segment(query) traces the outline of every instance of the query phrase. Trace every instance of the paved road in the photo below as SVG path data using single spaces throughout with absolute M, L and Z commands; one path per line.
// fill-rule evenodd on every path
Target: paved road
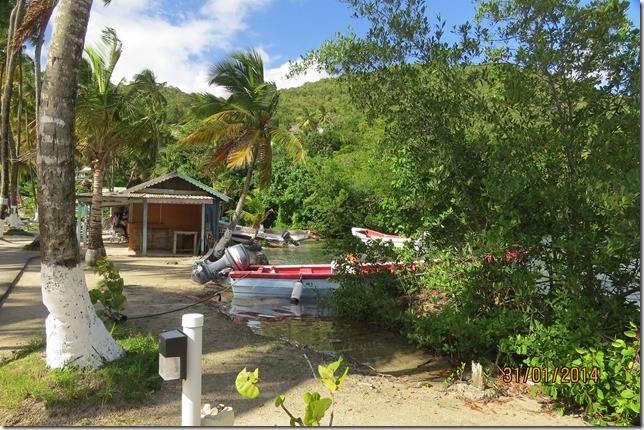
M 25 346 L 35 337 L 44 332 L 44 319 L 46 315 L 46 310 L 42 302 L 40 286 L 40 264 L 39 251 L 25 251 L 21 248 L 33 240 L 34 236 L 10 236 L 4 235 L 0 242 L 0 359 Z

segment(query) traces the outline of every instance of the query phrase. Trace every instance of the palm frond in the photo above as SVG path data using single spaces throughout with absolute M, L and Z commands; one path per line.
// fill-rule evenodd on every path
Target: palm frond
M 20 26 L 15 33 L 11 45 L 11 49 L 15 51 L 29 38 L 39 33 L 44 31 L 53 10 L 57 3 L 57 0 L 31 0 L 28 5 L 24 17 Z
M 304 149 L 299 139 L 292 134 L 285 130 L 278 128 L 273 128 L 270 130 L 272 141 L 284 148 L 289 154 L 291 154 L 296 162 L 305 162 L 305 154 Z

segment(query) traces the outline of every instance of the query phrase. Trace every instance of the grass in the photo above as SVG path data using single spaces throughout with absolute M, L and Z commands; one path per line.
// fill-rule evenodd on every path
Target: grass
M 3 235 L 8 236 L 34 236 L 33 233 L 26 231 L 22 229 L 9 229 L 5 231 L 4 231 Z
M 0 408 L 9 409 L 19 409 L 22 402 L 32 399 L 43 403 L 49 416 L 65 413 L 76 407 L 79 401 L 85 401 L 93 405 L 105 405 L 109 403 L 138 401 L 143 399 L 160 387 L 161 379 L 158 373 L 158 346 L 156 338 L 150 334 L 144 335 L 116 330 L 113 335 L 118 344 L 122 346 L 127 353 L 124 357 L 93 370 L 81 370 L 73 368 L 59 369 L 47 369 L 44 357 L 44 343 L 42 339 L 33 340 L 28 347 L 16 353 L 8 360 L 0 364 L 0 384 L 3 388 L 0 392 Z

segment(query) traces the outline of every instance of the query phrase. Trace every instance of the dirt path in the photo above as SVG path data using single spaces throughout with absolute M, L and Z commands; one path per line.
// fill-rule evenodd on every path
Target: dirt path
M 181 314 L 201 312 L 204 316 L 202 403 L 231 405 L 235 412 L 235 426 L 288 426 L 288 417 L 272 403 L 276 394 L 285 394 L 288 407 L 296 414 L 303 414 L 303 393 L 317 390 L 324 396 L 327 392 L 310 368 L 332 360 L 326 355 L 254 334 L 245 324 L 237 323 L 222 312 L 220 303 L 205 302 L 181 311 L 156 317 L 136 318 L 195 303 L 204 293 L 204 288 L 188 279 L 194 258 L 173 256 L 140 258 L 123 255 L 111 255 L 111 260 L 116 262 L 126 283 L 128 324 L 133 324 L 141 331 L 155 335 L 181 326 Z M 446 390 L 440 379 L 445 369 L 431 369 L 431 362 L 423 372 L 410 370 L 406 375 L 391 376 L 378 374 L 367 367 L 348 361 L 350 371 L 344 385 L 336 394 L 334 426 L 582 426 L 587 424 L 578 416 L 560 416 L 549 409 L 544 399 L 532 397 L 519 390 L 510 395 L 482 400 L 482 395 L 491 396 L 492 390 L 482 393 L 466 385 L 455 385 Z M 181 384 L 177 381 L 165 381 L 161 389 L 141 404 L 116 406 L 95 410 L 78 409 L 68 416 L 46 417 L 41 406 L 36 404 L 19 416 L 0 409 L 0 425 L 54 426 L 73 425 L 96 426 L 179 426 L 181 422 Z M 243 399 L 236 392 L 233 385 L 237 373 L 244 367 L 252 370 L 259 366 L 262 394 L 254 400 Z M 44 308 L 36 303 L 30 303 L 33 312 L 24 321 L 28 326 L 22 329 L 19 321 L 14 321 L 13 329 L 19 331 L 22 338 L 41 329 L 34 320 L 44 321 Z M 39 288 L 39 266 L 35 264 L 29 267 L 12 294 Z M 98 278 L 87 269 L 88 286 L 92 287 Z M 1 311 L 9 311 L 12 301 L 8 299 Z M 0 333 L 2 337 L 11 335 L 3 329 Z M 20 307 L 28 305 L 21 300 Z

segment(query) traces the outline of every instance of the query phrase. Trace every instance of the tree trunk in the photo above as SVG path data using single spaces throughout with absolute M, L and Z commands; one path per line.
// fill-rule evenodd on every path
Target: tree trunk
M 81 368 L 95 368 L 122 356 L 124 352 L 114 341 L 97 315 L 90 300 L 83 270 L 80 261 L 79 247 L 75 237 L 74 138 L 74 122 L 79 66 L 92 0 L 60 0 L 51 40 L 43 83 L 39 115 L 38 150 L 37 156 L 41 250 L 41 273 L 43 302 L 50 313 L 45 321 L 46 337 L 46 359 L 48 367 L 61 368 L 70 365 Z
M 7 36 L 5 79 L 0 110 L 0 116 L 1 120 L 0 129 L 0 159 L 2 163 L 2 170 L 0 178 L 0 219 L 5 219 L 9 214 L 9 198 L 10 194 L 9 185 L 9 147 L 10 107 L 13 85 L 13 80 L 17 54 L 11 47 L 11 41 L 21 19 L 23 9 L 25 0 L 19 0 L 11 12 L 9 30 Z
M 213 258 L 216 260 L 222 257 L 227 244 L 230 240 L 233 232 L 239 220 L 244 205 L 245 199 L 248 193 L 252 178 L 253 170 L 253 166 L 248 166 L 247 175 L 243 190 L 236 207 L 236 209 L 228 227 L 223 236 L 216 245 L 213 252 Z
M 46 15 L 43 19 L 43 25 L 39 30 L 35 41 L 34 64 L 35 97 L 34 102 L 34 106 L 36 114 L 35 119 L 36 133 L 39 133 L 39 112 L 42 83 L 42 79 L 41 56 L 46 28 L 55 7 L 56 1 L 52 1 L 50 4 L 51 7 Z M 38 197 L 35 188 L 32 175 L 31 177 L 35 210 L 34 219 L 38 220 Z
M 9 136 L 9 146 L 12 159 L 10 163 L 10 188 L 9 193 L 11 206 L 18 206 L 18 188 L 19 164 L 18 160 L 19 152 L 19 142 L 16 142 L 13 137 L 13 135 L 10 131 Z
M 103 198 L 102 191 L 103 186 L 104 164 L 105 157 L 104 156 L 92 163 L 93 173 L 93 191 L 88 239 L 86 248 L 85 263 L 89 266 L 95 266 L 98 259 L 107 255 L 106 253 L 102 237 L 102 214 L 103 210 L 102 205 Z

